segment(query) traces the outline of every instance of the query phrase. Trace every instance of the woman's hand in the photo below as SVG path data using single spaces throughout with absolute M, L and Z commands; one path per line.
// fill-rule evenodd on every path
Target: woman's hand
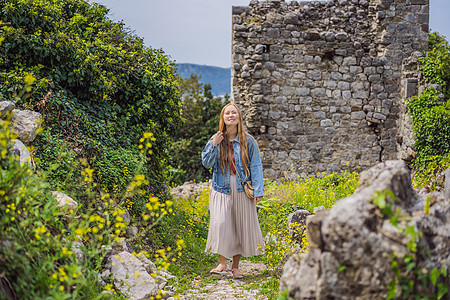
M 214 146 L 216 146 L 221 143 L 221 141 L 225 138 L 223 137 L 223 133 L 222 131 L 218 131 L 214 136 L 212 142 Z
M 261 202 L 262 196 L 258 197 L 254 197 L 255 204 L 257 204 L 260 200 Z

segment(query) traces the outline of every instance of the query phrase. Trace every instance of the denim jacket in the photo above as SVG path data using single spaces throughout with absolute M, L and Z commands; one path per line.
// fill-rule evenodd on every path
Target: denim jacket
M 243 182 L 250 180 L 252 181 L 252 185 L 254 189 L 254 196 L 259 197 L 264 195 L 263 188 L 263 174 L 261 158 L 255 139 L 247 135 L 247 140 L 249 159 L 248 165 L 250 172 L 250 177 L 246 176 L 241 159 L 239 137 L 237 136 L 232 142 L 233 144 L 236 169 L 240 176 Z M 202 152 L 202 163 L 205 168 L 213 168 L 212 186 L 214 190 L 227 194 L 230 194 L 230 172 L 229 167 L 227 167 L 226 176 L 223 175 L 220 167 L 219 158 L 219 145 L 215 146 L 210 139 Z M 245 191 L 240 181 L 238 176 L 236 176 L 237 191 L 240 192 Z

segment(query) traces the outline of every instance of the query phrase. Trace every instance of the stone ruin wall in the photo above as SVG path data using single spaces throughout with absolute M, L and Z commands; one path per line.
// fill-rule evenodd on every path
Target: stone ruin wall
M 232 100 L 239 105 L 243 112 L 247 128 L 258 140 L 263 158 L 265 177 L 278 179 L 284 172 L 294 169 L 294 173 L 303 176 L 346 169 L 352 170 L 365 169 L 381 161 L 400 158 L 408 159 L 413 155 L 410 122 L 405 112 L 405 98 L 417 93 L 419 76 L 417 69 L 417 59 L 428 45 L 429 0 L 336 0 L 307 2 L 269 0 L 250 2 L 249 6 L 232 7 L 233 32 L 232 53 Z

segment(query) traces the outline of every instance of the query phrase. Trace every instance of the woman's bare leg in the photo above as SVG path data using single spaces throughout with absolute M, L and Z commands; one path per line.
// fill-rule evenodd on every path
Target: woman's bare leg
M 210 271 L 211 274 L 221 274 L 222 272 L 227 270 L 227 261 L 226 257 L 223 256 L 219 254 L 219 259 L 220 261 L 218 266 Z
M 233 258 L 232 269 L 237 269 L 239 268 L 239 264 L 241 256 L 240 254 L 238 255 L 233 256 Z
M 236 278 L 242 278 L 243 276 L 239 269 L 239 263 L 241 256 L 242 255 L 235 255 L 234 257 L 233 255 L 232 271 L 233 277 Z
M 225 270 L 227 270 L 227 258 L 219 254 L 220 264 L 223 268 Z

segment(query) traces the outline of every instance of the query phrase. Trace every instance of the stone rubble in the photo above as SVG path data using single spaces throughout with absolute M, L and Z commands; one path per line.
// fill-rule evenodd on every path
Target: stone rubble
M 200 194 L 202 190 L 209 189 L 209 187 L 211 183 L 210 181 L 206 182 L 199 182 L 197 183 L 193 181 L 188 181 L 190 182 L 187 182 L 182 185 L 174 187 L 170 189 L 170 193 L 176 198 L 191 198 L 196 197 Z

